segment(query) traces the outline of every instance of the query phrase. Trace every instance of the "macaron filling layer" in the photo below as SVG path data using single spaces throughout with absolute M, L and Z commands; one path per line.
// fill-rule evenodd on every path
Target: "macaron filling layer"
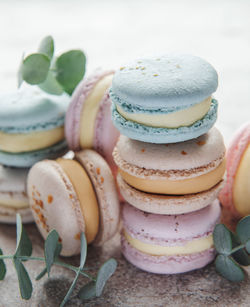
M 125 119 L 141 124 L 152 127 L 171 128 L 177 128 L 183 126 L 189 126 L 204 117 L 207 112 L 209 111 L 212 97 L 208 97 L 208 98 L 197 104 L 191 106 L 185 109 L 178 110 L 178 111 L 165 114 L 163 112 L 157 113 L 149 113 L 145 112 L 145 113 L 128 112 L 124 110 L 120 105 L 116 105 L 117 110 Z
M 98 232 L 99 226 L 99 212 L 98 203 L 93 186 L 92 185 L 91 181 L 86 172 L 79 162 L 73 160 L 61 159 L 57 159 L 57 163 L 61 166 L 69 178 L 72 184 L 79 199 L 81 207 L 81 211 L 84 218 L 86 228 L 85 229 L 85 233 L 88 243 L 93 242 Z
M 28 198 L 25 202 L 25 200 L 21 200 L 13 198 L 6 199 L 1 197 L 1 194 L 0 197 L 0 206 L 2 206 L 10 208 L 19 209 L 27 208 L 29 207 Z
M 64 139 L 64 127 L 62 126 L 50 130 L 38 131 L 27 133 L 7 133 L 0 131 L 0 150 L 12 153 L 27 152 L 41 149 L 49 147 L 55 144 Z
M 83 107 L 81 112 L 80 133 L 80 144 L 81 148 L 92 148 L 94 139 L 95 127 L 95 120 L 97 116 L 100 102 L 105 93 L 110 86 L 113 78 L 113 73 L 105 76 L 98 82 L 96 84 L 87 98 L 84 102 Z
M 119 167 L 119 171 L 122 177 L 128 184 L 137 189 L 146 192 L 150 193 L 163 194 L 177 195 L 188 194 L 196 193 L 208 190 L 214 186 L 222 180 L 225 171 L 226 165 L 225 158 L 216 168 L 209 172 L 196 177 L 193 177 L 189 179 L 177 180 L 172 180 L 166 177 L 161 179 L 150 179 L 138 177 L 134 176 L 123 170 Z
M 160 256 L 167 255 L 165 256 L 178 255 L 185 255 L 202 252 L 213 247 L 213 238 L 212 234 L 208 235 L 208 236 L 192 240 L 192 241 L 187 242 L 183 245 L 169 246 L 164 246 L 149 244 L 137 239 L 130 236 L 126 230 L 124 230 L 124 236 L 131 246 L 142 252 L 151 255 Z
M 235 176 L 233 190 L 233 202 L 236 209 L 240 214 L 240 215 L 244 216 L 250 214 L 250 200 L 249 202 L 250 196 L 250 144 L 249 144 L 244 153 L 242 157 Z

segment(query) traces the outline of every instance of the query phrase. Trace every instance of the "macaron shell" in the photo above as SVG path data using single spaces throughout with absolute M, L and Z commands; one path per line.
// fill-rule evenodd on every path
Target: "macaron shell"
M 47 94 L 37 87 L 27 86 L 14 92 L 4 94 L 0 96 L 0 130 L 9 133 L 27 133 L 37 131 L 49 130 L 64 125 L 64 119 L 70 98 L 68 95 L 64 94 L 60 96 Z
M 199 57 L 187 54 L 176 54 L 172 53 L 156 57 L 138 59 L 122 67 L 115 73 L 112 84 L 112 93 L 116 98 L 116 103 L 125 104 L 133 106 L 138 106 L 142 108 L 148 108 L 153 109 L 179 106 L 184 107 L 198 103 L 211 95 L 217 89 L 218 81 L 218 77 L 214 68 L 207 62 Z
M 184 245 L 185 243 L 194 239 L 205 237 L 209 234 L 211 234 L 220 217 L 221 211 L 218 200 L 215 200 L 211 205 L 197 211 L 180 215 L 163 215 L 147 213 L 137 209 L 127 203 L 124 204 L 122 210 L 122 219 L 124 228 L 129 235 L 145 243 L 163 246 L 169 246 Z
M 176 196 L 175 195 L 171 196 L 159 194 L 155 194 L 147 193 L 140 191 L 127 184 L 118 173 L 117 180 L 120 192 L 126 201 L 138 209 L 147 212 L 156 214 L 160 214 L 175 215 L 187 213 L 199 210 L 209 205 L 216 199 L 224 184 L 224 181 L 219 182 L 219 183 L 209 190 L 201 193 Z
M 62 241 L 62 256 L 71 256 L 80 253 L 80 233 L 85 230 L 85 225 L 80 208 L 79 200 L 71 182 L 58 163 L 54 161 L 45 160 L 34 165 L 31 169 L 28 178 L 27 187 L 31 210 L 38 227 L 43 237 L 46 238 L 50 230 L 56 229 Z
M 220 193 L 219 198 L 223 206 L 229 209 L 235 217 L 241 217 L 237 211 L 234 207 L 233 198 L 233 188 L 235 176 L 240 162 L 243 155 L 246 149 L 250 142 L 250 122 L 247 122 L 240 127 L 236 132 L 228 147 L 226 156 L 227 160 L 226 166 L 227 172 L 226 183 L 223 189 Z
M 103 72 L 101 71 L 97 71 L 87 78 L 82 80 L 78 85 L 73 94 L 72 99 L 66 114 L 65 129 L 65 133 L 68 144 L 71 150 L 80 150 L 80 129 L 81 115 L 84 102 L 95 86 L 99 80 L 109 74 L 113 73 L 113 71 L 107 71 Z
M 120 209 L 118 197 L 114 178 L 110 169 L 107 163 L 99 154 L 92 150 L 87 149 L 79 152 L 76 152 L 75 156 L 76 160 L 80 162 L 87 172 L 90 178 L 95 189 L 98 200 L 100 213 L 100 221 L 99 230 L 97 236 L 94 241 L 94 245 L 101 245 L 112 237 L 117 231 L 119 223 L 120 217 Z
M 119 114 L 113 102 L 112 105 L 112 118 L 114 125 L 120 132 L 122 134 L 132 139 L 156 144 L 173 143 L 181 142 L 199 137 L 199 136 L 208 132 L 212 127 L 215 123 L 217 118 L 217 111 L 218 105 L 217 101 L 213 99 L 210 109 L 206 115 L 201 119 L 197 121 L 193 124 L 189 126 L 176 128 L 156 128 L 140 124 L 127 120 Z
M 68 147 L 66 141 L 62 141 L 54 145 L 44 149 L 33 151 L 20 153 L 14 154 L 16 153 L 10 153 L 2 151 L 0 151 L 0 163 L 6 166 L 8 166 L 20 168 L 25 168 L 30 167 L 39 161 L 46 159 L 54 159 L 65 154 L 68 150 Z
M 22 223 L 29 223 L 34 222 L 34 219 L 32 214 L 30 208 L 17 209 L 9 207 L 5 207 L 0 205 L 0 222 L 2 223 L 15 224 L 16 222 L 16 214 L 20 214 L 21 215 Z
M 122 252 L 126 259 L 131 263 L 137 267 L 145 271 L 160 274 L 173 274 L 182 273 L 190 271 L 201 268 L 209 263 L 214 260 L 215 254 L 215 250 L 213 249 L 206 250 L 203 252 L 189 255 L 177 256 L 158 256 L 148 255 L 141 252 L 132 247 L 122 235 L 121 242 L 121 246 Z
M 105 158 L 114 174 L 118 168 L 114 162 L 112 155 L 113 148 L 114 148 L 120 134 L 118 130 L 114 126 L 111 119 L 111 101 L 109 97 L 108 90 L 104 96 L 101 102 L 100 101 L 99 111 L 96 118 L 95 124 L 94 145 L 94 149 Z

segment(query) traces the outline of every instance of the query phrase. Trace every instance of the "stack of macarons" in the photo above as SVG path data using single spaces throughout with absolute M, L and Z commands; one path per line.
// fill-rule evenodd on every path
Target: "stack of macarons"
M 35 163 L 46 158 L 56 158 L 67 152 L 67 145 L 64 136 L 64 120 L 69 101 L 69 95 L 56 96 L 47 94 L 38 89 L 29 86 L 10 93 L 0 95 L 0 196 L 0 221 L 5 222 L 14 223 L 16 219 L 16 213 L 19 212 L 23 218 L 23 222 L 29 222 L 33 220 L 32 216 L 28 208 L 28 200 L 26 192 L 26 179 L 29 168 Z
M 140 59 L 122 67 L 114 74 L 110 95 L 112 102 L 112 117 L 114 124 L 120 131 L 121 135 L 112 154 L 118 167 L 118 184 L 122 195 L 126 201 L 122 209 L 123 228 L 121 241 L 123 255 L 134 265 L 149 272 L 170 274 L 184 272 L 200 268 L 212 261 L 215 254 L 212 235 L 213 230 L 220 218 L 220 208 L 217 196 L 222 187 L 225 168 L 225 148 L 222 136 L 216 128 L 212 128 L 217 118 L 217 101 L 211 96 L 217 88 L 217 74 L 213 67 L 203 59 L 191 55 L 172 54 L 164 56 Z

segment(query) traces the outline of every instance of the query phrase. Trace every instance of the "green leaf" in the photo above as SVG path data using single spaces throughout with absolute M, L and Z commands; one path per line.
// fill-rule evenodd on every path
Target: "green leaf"
M 96 297 L 96 283 L 93 281 L 90 282 L 85 285 L 85 286 L 80 289 L 78 293 L 78 297 L 79 297 L 81 301 L 90 299 Z
M 23 227 L 20 214 L 17 214 L 16 219 L 16 229 L 17 237 L 16 250 L 14 256 L 14 257 L 19 256 L 31 256 L 32 252 L 32 244 L 24 228 Z
M 76 285 L 78 279 L 80 275 L 80 268 L 77 272 L 77 273 L 74 280 L 73 281 L 70 288 L 67 293 L 62 302 L 60 305 L 60 307 L 63 307 L 69 299 Z
M 48 56 L 44 54 L 39 53 L 35 53 L 26 57 L 23 61 L 21 68 L 22 78 L 28 83 L 33 85 L 35 84 L 39 84 L 45 81 L 47 77 L 50 65 L 50 60 Z
M 42 90 L 50 94 L 57 95 L 61 95 L 64 91 L 60 84 L 59 84 L 54 76 L 53 72 L 49 71 L 49 72 L 45 81 L 42 83 L 38 85 Z
M 213 232 L 213 237 L 214 245 L 218 253 L 227 255 L 231 252 L 232 248 L 232 243 L 231 234 L 230 232 L 225 225 L 221 224 L 217 224 Z
M 235 252 L 231 255 L 235 261 L 239 263 L 241 265 L 247 266 L 250 265 L 250 257 L 246 251 L 245 252 L 244 248 L 243 248 Z M 241 244 L 239 239 L 237 235 L 233 233 L 231 233 L 232 240 L 233 246 L 233 248 L 237 247 Z
M 81 233 L 81 250 L 80 265 L 80 269 L 82 270 L 85 264 L 87 253 L 87 241 L 84 233 L 82 231 Z
M 52 264 L 53 265 L 55 257 L 55 254 L 57 250 L 57 245 L 59 238 L 59 236 L 56 230 L 52 229 L 54 230 L 51 230 L 47 237 L 45 241 L 45 258 L 48 275 L 49 276 L 51 268 Z
M 80 50 L 72 50 L 70 51 L 62 54 L 61 56 L 57 58 L 56 63 L 56 78 L 66 92 L 70 95 L 71 95 L 77 85 L 82 79 L 84 75 L 85 71 L 86 58 L 84 53 Z
M 216 269 L 222 276 L 230 281 L 237 282 L 244 280 L 244 272 L 242 269 L 232 258 L 225 255 L 218 255 L 215 262 Z
M 42 273 L 38 273 L 40 274 L 34 279 L 37 281 L 41 279 L 46 275 L 47 271 L 47 267 L 46 267 L 40 272 Z
M 15 267 L 17 273 L 21 297 L 26 300 L 29 300 L 32 294 L 33 289 L 31 281 L 27 271 L 22 263 L 18 258 L 14 258 L 13 260 Z
M 54 51 L 54 42 L 52 37 L 50 36 L 48 36 L 44 38 L 41 42 L 39 46 L 38 52 L 41 53 L 45 54 L 46 55 L 51 59 L 53 57 Z
M 97 297 L 101 295 L 104 287 L 108 279 L 112 276 L 115 271 L 117 267 L 117 262 L 115 259 L 111 258 L 103 264 L 99 270 L 97 275 L 96 286 L 96 295 Z
M 250 216 L 247 216 L 243 218 L 238 222 L 236 229 L 236 232 L 241 242 L 241 243 L 245 244 L 250 238 Z
M 250 254 L 250 241 L 249 239 L 246 243 L 246 249 L 249 254 Z
M 4 279 L 6 274 L 6 266 L 3 260 L 1 258 L 0 261 L 0 281 Z M 0 249 L 0 255 L 3 255 L 2 249 Z

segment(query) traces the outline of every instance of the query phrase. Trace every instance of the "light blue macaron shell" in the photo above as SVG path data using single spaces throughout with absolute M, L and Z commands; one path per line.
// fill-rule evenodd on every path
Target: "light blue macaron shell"
M 22 168 L 30 167 L 37 162 L 38 162 L 45 159 L 54 159 L 60 157 L 65 154 L 68 150 L 68 147 L 66 141 L 62 141 L 60 142 L 47 148 L 35 151 L 20 153 L 10 153 L 2 151 L 0 151 L 0 164 L 7 166 Z
M 63 125 L 64 123 L 65 113 L 68 107 L 71 98 L 66 94 L 59 96 L 47 94 L 36 87 L 30 86 L 10 93 L 4 94 L 0 96 L 0 131 L 7 133 L 27 133 L 52 129 Z
M 112 119 L 115 126 L 120 132 L 122 134 L 132 139 L 146 142 L 159 144 L 170 143 L 175 143 L 184 141 L 192 139 L 204 134 L 210 130 L 214 124 L 217 118 L 217 111 L 218 105 L 216 100 L 212 99 L 211 107 L 207 114 L 201 119 L 197 121 L 193 124 L 189 126 L 176 128 L 157 128 L 151 127 L 127 120 L 123 117 L 120 114 L 117 110 L 114 103 L 112 105 Z
M 212 93 L 216 91 L 218 84 L 218 78 L 217 73 L 213 67 L 207 62 L 201 58 L 192 55 L 184 54 L 171 54 L 158 57 L 141 59 L 133 62 L 120 68 L 115 74 L 113 78 L 111 90 L 111 97 L 112 101 L 121 106 L 128 112 L 148 113 L 154 111 L 165 113 L 176 111 L 190 106 L 200 102 L 209 97 Z

